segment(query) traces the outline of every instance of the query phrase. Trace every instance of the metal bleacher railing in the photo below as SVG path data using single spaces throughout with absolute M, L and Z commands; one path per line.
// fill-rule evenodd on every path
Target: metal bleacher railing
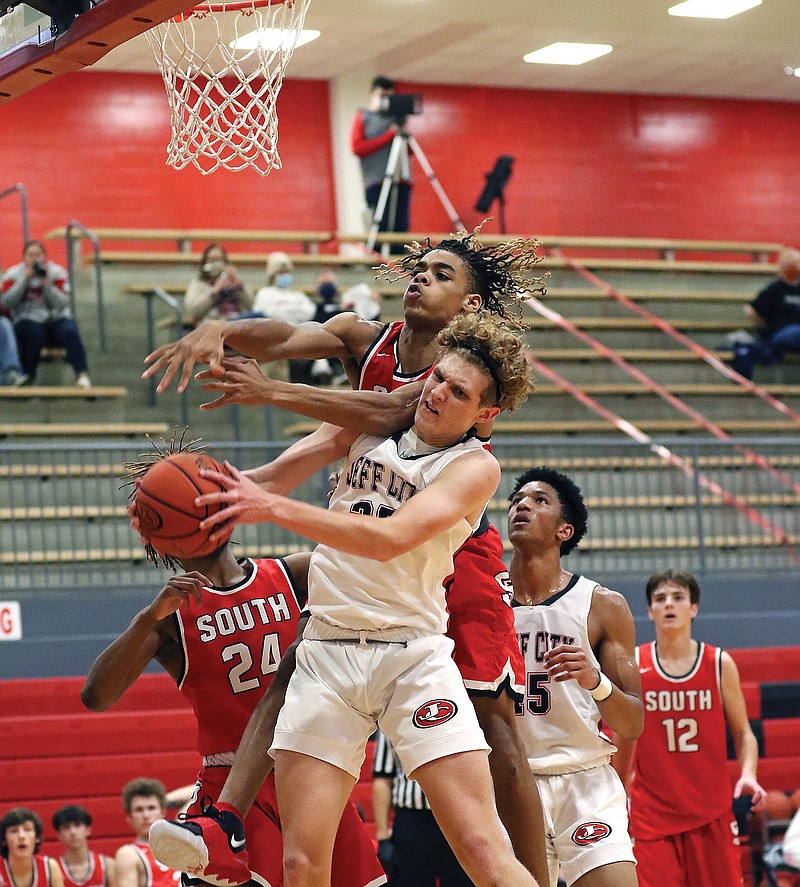
M 618 576 L 639 574 L 668 566 L 684 567 L 699 574 L 793 569 L 800 550 L 800 501 L 773 476 L 749 464 L 731 442 L 687 437 L 658 440 L 696 470 L 692 474 L 675 470 L 649 446 L 615 438 L 499 438 L 494 449 L 503 469 L 501 484 L 490 506 L 491 518 L 505 537 L 506 500 L 515 478 L 531 464 L 549 464 L 573 476 L 583 490 L 590 512 L 589 534 L 569 560 L 568 567 L 612 582 Z M 128 525 L 126 492 L 120 489 L 124 462 L 138 459 L 145 448 L 141 443 L 85 443 L 79 449 L 67 443 L 0 444 L 0 590 L 83 587 L 151 587 L 159 576 L 143 559 L 141 546 Z M 276 526 L 240 527 L 235 536 L 243 551 L 256 557 L 304 549 L 307 543 Z M 272 458 L 287 445 L 283 442 L 209 444 L 209 451 L 245 469 Z M 792 439 L 761 438 L 750 441 L 773 465 L 800 481 L 800 454 Z M 785 542 L 753 521 L 738 507 L 697 482 L 702 473 L 784 531 Z M 319 504 L 324 503 L 328 474 L 320 472 L 299 490 L 296 497 Z

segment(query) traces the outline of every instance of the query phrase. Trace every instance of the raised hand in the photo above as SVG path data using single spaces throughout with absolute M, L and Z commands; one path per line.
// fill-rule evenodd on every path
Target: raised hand
M 221 538 L 224 532 L 240 524 L 254 524 L 268 521 L 271 514 L 271 505 L 277 496 L 267 492 L 226 460 L 224 467 L 229 471 L 230 475 L 223 474 L 209 469 L 201 469 L 201 476 L 218 482 L 223 489 L 219 492 L 208 493 L 198 497 L 194 502 L 198 506 L 224 504 L 226 507 L 208 517 L 199 524 L 201 530 L 214 529 L 209 538 L 213 542 Z
M 224 330 L 227 322 L 210 320 L 205 322 L 176 342 L 159 347 L 145 358 L 145 363 L 149 365 L 142 375 L 143 380 L 149 378 L 160 370 L 165 369 L 163 376 L 157 387 L 157 392 L 163 392 L 170 384 L 180 370 L 180 376 L 177 388 L 178 392 L 183 392 L 191 378 L 194 367 L 199 363 L 207 363 L 211 374 L 216 376 L 221 375 L 224 352 Z
M 590 690 L 597 686 L 599 678 L 598 673 L 598 668 L 590 661 L 582 647 L 574 645 L 561 644 L 554 647 L 544 655 L 544 666 L 551 678 L 557 682 L 576 680 L 583 689 Z
M 211 410 L 230 404 L 238 404 L 250 406 L 262 406 L 270 404 L 271 380 L 265 376 L 256 360 L 242 357 L 225 357 L 221 362 L 221 372 L 211 369 L 197 373 L 195 379 L 205 383 L 201 386 L 203 391 L 217 391 L 222 393 L 217 399 L 201 405 L 200 410 Z
M 173 614 L 182 606 L 188 607 L 193 599 L 198 605 L 202 598 L 202 588 L 211 584 L 205 576 L 196 571 L 174 576 L 169 579 L 148 609 L 155 622 Z

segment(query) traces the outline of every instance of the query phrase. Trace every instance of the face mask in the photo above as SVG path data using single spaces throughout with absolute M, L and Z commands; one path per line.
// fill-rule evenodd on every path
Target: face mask
M 275 284 L 278 288 L 285 289 L 292 285 L 293 279 L 293 274 L 290 272 L 286 272 L 275 275 Z
M 324 282 L 319 287 L 318 291 L 320 298 L 324 301 L 332 301 L 337 298 L 338 293 L 336 285 L 330 282 Z
M 212 278 L 216 278 L 224 271 L 226 266 L 224 261 L 217 260 L 206 263 L 203 267 L 205 273 Z

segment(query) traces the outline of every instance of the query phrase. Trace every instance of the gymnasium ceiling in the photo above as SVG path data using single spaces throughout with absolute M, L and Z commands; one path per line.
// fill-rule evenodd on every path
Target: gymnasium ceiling
M 785 66 L 800 67 L 800 0 L 763 0 L 762 5 L 726 20 L 670 17 L 666 9 L 678 0 L 312 0 L 305 27 L 321 30 L 321 38 L 297 49 L 287 72 L 290 77 L 329 79 L 352 70 L 384 74 L 404 81 L 451 84 L 475 84 L 534 89 L 652 93 L 800 101 L 800 77 L 785 75 Z M 557 41 L 576 41 L 612 44 L 614 51 L 580 67 L 528 64 L 521 61 L 524 54 Z M 142 36 L 114 50 L 94 67 L 101 70 L 156 71 L 149 46 Z

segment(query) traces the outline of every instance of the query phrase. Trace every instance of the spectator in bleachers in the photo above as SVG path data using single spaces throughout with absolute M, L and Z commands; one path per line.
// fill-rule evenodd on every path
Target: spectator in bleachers
M 245 315 L 252 316 L 254 297 L 248 290 L 235 267 L 230 264 L 227 253 L 223 246 L 212 242 L 206 247 L 201 258 L 197 276 L 190 281 L 185 298 L 185 320 L 191 327 L 209 319 L 237 319 Z
M 800 250 L 786 249 L 778 256 L 778 275 L 749 305 L 745 306 L 745 311 L 755 327 L 755 338 L 748 342 L 743 341 L 734 345 L 733 369 L 750 380 L 755 364 L 770 365 L 780 362 L 787 351 L 800 351 Z
M 373 287 L 366 283 L 360 283 L 349 288 L 341 295 L 341 306 L 344 311 L 354 311 L 362 320 L 375 321 L 380 320 L 381 304 L 380 293 Z
M 148 843 L 149 830 L 154 821 L 165 818 L 167 803 L 166 794 L 163 784 L 156 779 L 138 778 L 127 783 L 123 789 L 122 796 L 123 807 L 127 821 L 136 836 L 132 843 L 125 844 L 118 849 L 115 858 L 118 887 L 176 887 L 180 880 L 180 873 L 167 868 L 155 860 Z
M 316 295 L 316 310 L 313 318 L 314 322 L 323 323 L 343 311 L 340 303 L 338 286 L 335 274 L 330 271 L 322 271 L 318 277 Z
M 254 311 L 261 316 L 293 324 L 300 324 L 313 320 L 316 312 L 316 305 L 304 292 L 291 288 L 294 282 L 293 265 L 289 256 L 282 252 L 275 252 L 269 255 L 266 265 L 267 285 L 258 290 L 255 298 Z M 303 360 L 289 360 L 288 365 L 288 378 L 294 382 L 310 383 L 310 362 Z M 285 377 L 282 366 L 278 372 Z
M 757 779 L 758 743 L 751 729 L 736 663 L 727 652 L 692 638 L 692 625 L 699 608 L 700 586 L 690 573 L 670 570 L 651 576 L 646 586 L 648 614 L 655 627 L 656 641 L 636 648 L 645 706 L 645 728 L 637 743 L 615 736 L 618 751 L 613 762 L 624 783 L 630 783 L 630 823 L 640 887 L 661 887 L 666 884 L 714 883 L 714 887 L 742 887 L 742 874 L 736 822 L 733 812 L 727 762 L 726 724 L 730 729 L 740 772 L 732 796 L 750 795 L 754 810 L 764 806 L 765 793 Z M 692 872 L 702 873 L 701 881 L 693 880 Z
M 66 805 L 55 812 L 52 821 L 53 827 L 64 847 L 64 853 L 57 861 L 62 873 L 66 887 L 116 887 L 117 883 L 114 861 L 108 857 L 91 850 L 88 843 L 92 827 L 92 817 L 86 809 L 77 805 Z
M 318 323 L 324 323 L 333 317 L 343 312 L 339 299 L 339 291 L 335 274 L 331 271 L 324 271 L 318 276 L 316 295 L 316 310 L 313 320 Z M 319 385 L 332 383 L 335 377 L 337 383 L 347 383 L 347 378 L 339 360 L 323 358 L 309 361 L 310 366 L 309 370 L 310 382 Z
M 75 372 L 75 385 L 87 388 L 91 386 L 86 355 L 79 331 L 70 309 L 68 276 L 64 268 L 48 260 L 43 244 L 36 239 L 25 243 L 22 262 L 8 269 L 3 276 L 0 303 L 10 314 L 15 330 L 24 374 L 34 383 L 42 349 L 47 345 L 66 349 L 67 359 Z
M 42 841 L 43 827 L 41 819 L 34 811 L 23 807 L 17 807 L 8 811 L 0 821 L 0 881 L 9 887 L 65 887 L 61 871 L 55 860 L 37 853 Z
M 6 385 L 18 387 L 27 383 L 28 377 L 23 373 L 13 326 L 8 318 L 0 315 L 0 385 Z

